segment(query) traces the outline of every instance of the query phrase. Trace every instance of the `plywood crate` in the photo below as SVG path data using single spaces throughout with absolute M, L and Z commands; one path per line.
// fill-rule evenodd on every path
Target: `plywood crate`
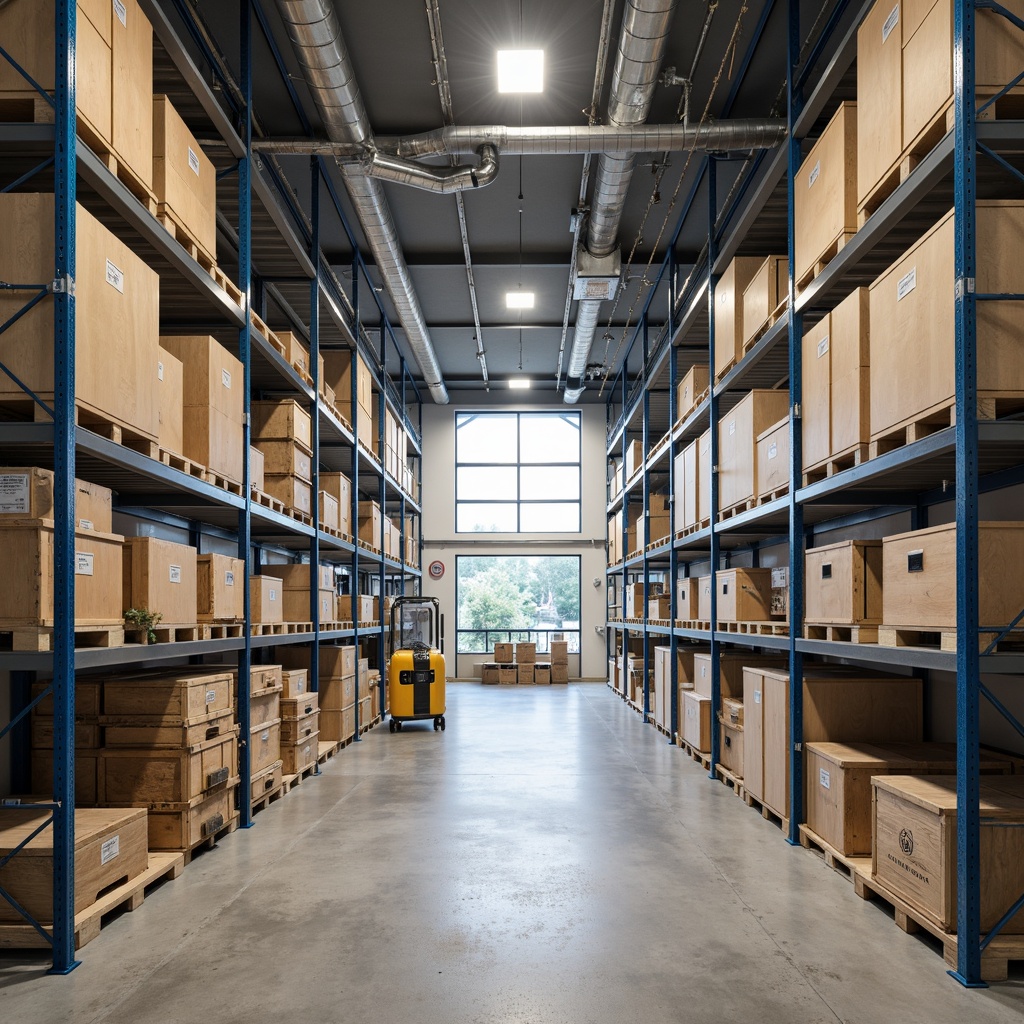
M 179 455 L 184 452 L 183 401 L 183 364 L 179 359 L 161 347 L 158 353 L 157 371 L 158 387 L 158 442 L 161 449 Z
M 188 749 L 154 748 L 105 748 L 100 756 L 98 785 L 100 802 L 109 805 L 136 806 L 165 803 L 186 803 L 205 796 L 212 790 L 225 784 L 237 774 L 238 741 L 234 734 L 227 737 L 219 737 Z
M 879 776 L 873 777 L 873 829 L 872 876 L 938 927 L 949 932 L 957 930 L 957 800 L 955 777 Z M 1024 887 L 1024 788 L 1024 777 L 984 777 L 980 787 L 981 830 L 980 835 L 981 933 L 987 933 L 1015 903 Z M 1024 934 L 1024 910 L 1011 917 L 1001 934 Z
M 356 701 L 356 680 L 354 676 L 341 677 L 337 676 L 323 677 L 319 679 L 318 703 L 321 713 L 341 711 L 351 706 Z M 323 731 L 323 719 L 321 719 L 321 731 Z
M 76 719 L 97 719 L 101 711 L 102 681 L 95 679 L 76 677 L 75 684 L 75 705 L 74 712 Z M 52 692 L 43 697 L 39 696 L 52 685 L 52 680 L 36 680 L 31 685 L 31 699 L 34 701 L 39 698 L 32 711 L 35 716 L 52 718 L 54 713 L 54 705 Z
M 699 580 L 693 576 L 677 580 L 677 599 L 676 618 L 681 621 L 691 621 L 699 618 Z
M 199 621 L 241 621 L 244 617 L 245 564 L 243 560 L 220 554 L 211 553 L 197 556 L 197 596 Z
M 93 809 L 75 808 L 74 813 L 74 913 L 79 913 L 95 902 L 101 893 L 138 876 L 148 868 L 146 810 Z M 27 842 L 0 870 L 0 886 L 41 924 L 49 925 L 53 919 L 53 880 L 55 868 L 52 827 L 43 828 L 38 835 L 28 838 L 47 821 L 52 812 L 0 808 L 0 861 Z M 3 899 L 0 903 L 0 922 L 23 924 L 25 919 Z
M 319 747 L 319 732 L 315 732 L 295 743 L 283 744 L 281 750 L 283 769 L 286 774 L 297 774 L 317 762 Z
M 185 450 L 182 454 L 235 483 L 241 482 L 243 473 L 243 370 L 241 362 L 209 334 L 182 336 L 161 336 L 160 344 L 182 361 L 184 368 L 184 434 Z
M 794 194 L 795 281 L 801 289 L 816 275 L 816 265 L 827 263 L 857 230 L 857 103 L 848 101 L 841 104 L 816 142 L 802 162 L 795 181 Z
M 718 426 L 719 502 L 720 510 L 728 510 L 754 500 L 758 476 L 758 454 L 756 438 L 789 413 L 789 391 L 759 389 L 749 393 L 731 410 L 723 416 Z
M 11 519 L 55 519 L 53 470 L 38 467 L 0 467 L 0 528 Z M 101 533 L 112 533 L 112 493 L 109 488 L 76 479 L 74 492 L 76 528 L 80 530 L 94 530 Z
M 281 717 L 280 698 L 280 686 L 276 688 L 252 693 L 250 699 L 250 729 L 254 730 L 274 721 L 278 721 Z
M 719 719 L 720 740 L 719 749 L 719 764 L 728 771 L 742 780 L 744 767 L 744 729 L 742 725 L 733 722 L 720 714 Z
M 818 548 L 807 549 L 805 556 L 805 619 L 808 623 L 846 625 L 876 624 L 882 622 L 882 542 L 878 540 L 848 540 Z
M 352 411 L 352 368 L 354 362 L 356 375 L 356 407 L 364 410 L 368 418 L 372 411 L 373 395 L 373 382 L 371 372 L 361 355 L 344 349 L 343 351 L 328 351 L 324 353 L 324 381 L 335 391 L 337 408 L 350 422 L 354 422 Z
M 761 264 L 744 289 L 742 295 L 743 314 L 742 325 L 743 334 L 742 350 L 747 352 L 769 325 L 772 316 L 781 304 L 786 303 L 788 298 L 788 259 L 784 256 L 768 256 Z
M 375 548 L 379 548 L 382 542 L 382 526 L 383 522 L 381 509 L 378 503 L 374 501 L 358 501 L 358 538 Z
M 678 530 L 689 530 L 698 524 L 698 493 L 702 486 L 698 470 L 698 447 L 699 441 L 695 439 L 687 445 L 677 457 L 676 468 L 676 507 L 680 518 L 677 519 Z
M 98 803 L 98 762 L 100 755 L 100 749 L 88 749 L 76 744 L 74 761 L 75 767 L 75 800 L 76 808 L 93 807 Z M 53 769 L 54 765 L 52 749 L 32 750 L 31 757 L 31 780 L 33 793 L 48 799 L 53 799 Z
M 349 478 L 344 474 L 339 472 L 333 473 L 320 472 L 319 479 L 321 488 L 338 502 L 339 529 L 345 533 L 351 533 L 350 525 L 351 509 L 351 484 Z
M 260 491 L 265 491 L 265 461 L 262 451 L 250 445 L 249 452 L 249 464 L 250 482 L 252 487 Z
M 887 626 L 902 627 L 949 632 L 956 630 L 956 526 L 951 523 L 926 529 L 884 538 L 882 544 L 882 621 Z M 1020 570 L 1024 553 L 1024 522 L 987 522 L 979 524 L 979 624 L 983 630 L 998 631 L 1013 621 L 1024 607 L 1024 582 Z
M 318 711 L 318 692 L 305 692 L 295 696 L 281 696 L 280 702 L 282 722 L 295 721 L 306 718 Z
M 757 477 L 755 490 L 757 498 L 766 500 L 773 495 L 777 496 L 788 491 L 790 480 L 790 421 L 788 415 L 758 435 L 756 443 L 756 455 Z
M 312 517 L 312 491 L 309 483 L 296 476 L 288 474 L 279 475 L 266 472 L 265 477 L 265 488 L 267 493 L 276 498 L 284 504 L 286 508 L 296 510 L 307 516 Z
M 264 575 L 273 576 L 281 580 L 285 590 L 302 590 L 308 595 L 311 584 L 311 566 L 307 563 L 291 563 L 289 564 L 273 564 L 263 565 L 260 570 Z M 332 589 L 334 585 L 334 568 L 329 565 L 320 565 L 317 570 L 316 577 L 318 589 Z
M 628 445 L 625 452 L 624 467 L 624 476 L 627 481 L 631 479 L 640 469 L 643 465 L 644 461 L 643 446 L 641 441 L 637 440 L 632 440 Z
M 256 439 L 255 445 L 264 455 L 264 475 L 292 475 L 308 483 L 312 481 L 312 460 L 311 451 L 304 443 L 296 441 L 272 441 Z
M 117 424 L 138 439 L 155 442 L 158 434 L 159 277 L 134 252 L 79 204 L 76 208 L 76 291 L 75 398 L 80 426 Z M 50 194 L 0 194 L 0 220 L 4 225 L 5 245 L 0 246 L 0 280 L 52 282 L 54 263 L 54 196 Z M 3 332 L 3 363 L 42 400 L 53 403 L 54 394 L 53 344 L 40 344 L 40 340 L 53 338 L 53 301 L 47 297 Z M 38 409 L 8 374 L 0 374 L 0 400 L 22 402 L 35 413 Z M 21 291 L 0 292 L 0 323 L 19 312 L 29 296 Z M 27 6 L 20 0 L 16 8 Z
M 743 292 L 763 263 L 764 256 L 744 256 L 734 258 L 715 286 L 714 320 L 715 344 L 715 381 L 720 380 L 730 367 L 742 359 L 744 338 L 743 301 Z
M 283 587 L 281 581 L 274 577 L 253 574 L 250 578 L 250 610 L 252 622 L 262 624 L 276 624 L 284 621 L 283 600 Z
M 695 749 L 703 753 L 710 753 L 711 741 L 711 698 L 693 691 L 686 690 L 682 694 L 682 705 L 680 711 L 683 740 Z
M 0 589 L 0 627 L 7 629 L 19 626 L 35 626 L 50 627 L 54 625 L 54 525 L 52 520 L 13 519 L 0 525 L 0 561 L 8 575 L 9 585 Z M 75 531 L 75 623 L 77 627 L 121 625 L 122 616 L 121 583 L 122 536 L 80 529 Z
M 197 623 L 197 554 L 194 547 L 152 537 L 126 538 L 123 548 L 123 590 L 122 601 L 124 609 L 145 609 L 161 614 L 163 623 L 187 625 Z
M 694 364 L 676 385 L 676 415 L 677 421 L 686 419 L 697 406 L 699 398 L 708 389 L 710 376 L 709 367 L 703 364 Z
M 712 576 L 708 575 L 699 577 L 697 582 L 698 596 L 698 612 L 697 619 L 705 621 L 711 621 Z
M 328 492 L 321 489 L 318 493 L 318 508 L 320 525 L 321 529 L 332 531 L 339 531 L 340 527 L 339 508 L 338 500 Z
M 744 671 L 747 666 L 756 666 L 766 668 L 781 667 L 788 664 L 788 655 L 767 655 L 745 652 L 725 650 L 719 654 L 721 696 L 744 700 Z M 695 690 L 702 695 L 711 697 L 712 676 L 710 651 L 698 651 L 693 658 L 693 682 Z
M 282 702 L 289 700 L 302 700 L 308 693 L 316 697 L 316 691 L 310 691 L 308 684 L 308 669 L 282 669 Z
M 54 721 L 53 717 L 39 716 L 32 714 L 30 718 L 30 740 L 32 749 L 53 749 L 55 736 Z M 76 715 L 74 720 L 75 744 L 88 749 L 100 749 L 103 745 L 101 727 L 96 719 L 81 718 Z
M 282 679 L 282 667 L 278 665 L 267 665 L 253 664 L 250 668 L 250 693 L 255 695 L 264 691 L 273 690 L 280 692 L 283 688 Z
M 206 720 L 207 716 L 232 709 L 234 673 L 230 671 L 205 669 L 201 665 L 191 669 L 186 667 L 136 675 L 106 677 L 103 686 L 104 715 L 133 719 L 143 724 L 181 725 Z
M 93 148 L 110 151 L 131 170 L 131 177 L 148 190 L 152 183 L 153 133 L 152 109 L 153 77 L 153 31 L 137 0 L 118 0 L 117 5 L 101 0 L 83 0 L 78 4 L 76 82 L 79 131 Z M 33 0 L 17 0 L 0 10 L 0 37 L 5 48 L 45 91 L 52 93 L 55 87 L 54 5 Z M 28 111 L 17 120 L 33 120 L 33 106 L 42 113 L 34 119 L 53 120 L 53 114 L 30 85 L 5 59 L 0 70 L 0 93 L 7 97 L 23 97 Z
M 283 783 L 283 762 L 279 760 L 251 779 L 250 788 L 250 803 L 254 804 L 269 794 L 276 793 L 281 787 Z
M 236 785 L 229 785 L 206 796 L 193 804 L 173 805 L 161 805 L 148 810 L 148 824 L 149 846 L 150 850 L 189 850 L 205 840 L 215 836 L 235 818 L 235 797 Z
M 281 759 L 281 744 L 280 740 L 281 724 L 279 718 L 264 723 L 252 729 L 250 736 L 249 748 L 250 756 L 250 772 L 257 772 L 264 769 L 277 760 Z
M 765 621 L 773 618 L 771 594 L 772 570 L 768 568 L 738 568 L 721 570 L 716 573 L 717 603 L 717 622 L 738 622 Z
M 310 350 L 308 345 L 304 339 L 294 332 L 290 331 L 276 331 L 278 339 L 285 347 L 285 357 L 288 362 L 308 378 L 312 378 Z M 324 355 L 320 354 L 318 362 L 318 379 L 323 385 L 324 377 Z
M 298 442 L 305 446 L 306 450 L 311 451 L 311 420 L 309 412 L 296 401 L 291 399 L 272 400 L 251 402 L 252 436 L 262 441 L 285 441 Z
M 319 712 L 314 708 L 311 712 L 298 718 L 281 718 L 281 740 L 282 748 L 288 745 L 293 745 L 316 736 L 319 730 Z
M 887 439 L 899 428 L 931 421 L 949 426 L 955 397 L 954 326 L 954 219 L 952 210 L 871 286 L 870 301 L 870 412 L 872 441 Z M 977 316 L 978 409 L 983 419 L 997 416 L 1001 399 L 1024 400 L 1024 363 L 1019 350 L 1019 312 L 1012 301 L 979 302 Z M 1018 257 L 1024 237 L 1024 201 L 977 201 L 977 265 L 976 286 L 979 293 L 1018 293 L 1024 291 L 1024 263 Z
M 373 597 L 366 595 L 339 595 L 337 599 L 337 612 L 339 621 L 359 621 L 362 625 L 376 620 L 374 614 Z
M 158 719 L 154 724 L 143 719 L 105 715 L 100 720 L 104 727 L 105 747 L 191 748 L 212 740 L 225 738 L 235 734 L 235 713 L 230 710 L 213 712 L 189 723 L 161 724 Z
M 167 97 L 159 94 L 153 97 L 153 187 L 162 214 L 169 214 L 188 240 L 194 243 L 209 261 L 216 263 L 216 169 Z
M 709 522 L 711 515 L 711 491 L 710 487 L 711 473 L 711 434 L 710 428 L 700 436 L 698 443 L 696 487 L 696 508 L 697 518 L 694 524 Z
M 283 616 L 285 622 L 304 622 L 311 621 L 310 589 L 294 589 L 284 588 L 283 593 Z M 337 615 L 336 596 L 333 590 L 318 590 L 319 619 L 322 623 L 336 621 Z

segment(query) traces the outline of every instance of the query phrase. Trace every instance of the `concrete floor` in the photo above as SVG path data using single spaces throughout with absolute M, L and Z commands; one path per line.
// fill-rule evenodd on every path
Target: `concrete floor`
M 637 717 L 603 684 L 518 689 L 451 685 L 446 733 L 415 727 L 393 736 L 380 726 L 258 817 L 252 831 L 235 833 L 149 897 L 139 910 L 113 921 L 81 954 L 83 965 L 67 978 L 46 978 L 42 960 L 0 954 L 0 1018 L 4 1024 L 234 1022 L 465 1022 L 475 1024 L 592 1024 L 733 1022 L 1020 1022 L 1024 1011 L 1024 979 L 968 993 L 946 976 L 941 956 L 917 937 L 904 935 L 880 907 L 857 900 L 849 883 L 808 852 L 788 847 L 780 833 Z

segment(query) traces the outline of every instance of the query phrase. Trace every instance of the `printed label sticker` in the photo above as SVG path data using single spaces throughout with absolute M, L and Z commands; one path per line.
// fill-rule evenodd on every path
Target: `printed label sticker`
M 94 554 L 87 552 L 76 552 L 75 575 L 94 576 Z
M 0 475 L 0 513 L 7 514 L 28 514 L 30 510 L 30 496 L 29 475 L 24 473 L 9 473 Z
M 916 288 L 916 266 L 899 280 L 897 288 L 897 300 L 900 301 Z
M 125 4 L 120 0 L 113 0 L 113 9 L 115 14 L 123 27 L 127 28 L 127 9 Z
M 79 519 L 79 529 L 84 530 L 93 530 L 95 529 L 93 521 L 86 519 Z
M 234 586 L 234 572 L 229 570 L 225 572 L 225 585 L 230 587 Z
M 777 458 L 777 442 L 773 442 L 769 445 L 768 452 L 768 458 L 769 460 Z
M 119 855 L 119 835 L 115 835 L 103 842 L 101 848 L 101 865 L 105 865 L 114 859 Z
M 169 566 L 169 582 L 180 585 L 181 581 L 182 570 L 180 565 L 172 565 Z
M 124 294 L 124 272 L 108 259 L 106 262 L 106 281 L 120 293 Z
M 820 174 L 820 160 L 815 162 L 815 163 L 808 176 L 808 188 L 814 185 Z
M 830 775 L 829 771 L 823 768 L 819 768 L 819 780 L 822 787 L 826 789 L 830 789 Z
M 829 336 L 826 335 L 817 345 L 817 357 L 820 358 L 829 351 Z
M 205 701 L 207 705 L 211 704 L 215 702 L 217 697 L 217 694 L 215 690 L 207 690 L 206 693 Z
M 192 148 L 188 146 L 188 163 L 191 170 L 199 177 L 200 172 L 200 164 L 198 156 Z
M 882 41 L 884 44 L 898 23 L 899 19 L 899 5 L 897 4 L 886 19 L 882 28 Z

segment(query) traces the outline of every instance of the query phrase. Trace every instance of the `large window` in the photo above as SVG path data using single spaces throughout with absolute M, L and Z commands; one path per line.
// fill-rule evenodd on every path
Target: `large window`
M 549 556 L 457 556 L 456 569 L 458 621 L 457 648 L 458 653 L 491 652 L 495 642 L 536 642 L 539 661 L 550 650 L 550 639 L 566 639 L 571 652 L 579 652 L 580 600 L 580 557 L 575 555 Z
M 581 416 L 578 410 L 550 413 L 458 413 L 456 417 L 456 529 L 457 533 L 578 533 L 581 529 L 581 443 L 580 438 Z

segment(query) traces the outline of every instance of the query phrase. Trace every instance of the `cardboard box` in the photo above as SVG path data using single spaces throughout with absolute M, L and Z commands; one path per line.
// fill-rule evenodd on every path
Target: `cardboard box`
M 756 493 L 759 499 L 767 500 L 772 496 L 777 497 L 784 493 L 788 492 L 790 480 L 790 421 L 788 415 L 758 435 L 757 439 L 756 464 L 757 468 Z
M 495 684 L 499 683 L 499 667 L 497 663 L 486 663 L 481 666 L 481 682 L 485 684 Z
M 312 451 L 311 420 L 309 412 L 296 401 L 291 399 L 251 402 L 252 436 L 261 441 L 288 441 L 301 443 L 308 451 Z
M 693 748 L 703 753 L 711 752 L 711 698 L 693 691 L 684 691 L 682 695 L 683 701 L 680 714 L 683 740 Z
M 254 575 L 250 577 L 250 614 L 253 623 L 268 624 L 280 623 L 284 621 L 283 600 L 283 587 L 280 580 L 272 576 Z
M 876 624 L 882 622 L 882 540 L 851 540 L 807 550 L 805 554 L 805 621 L 811 623 L 847 625 Z
M 517 682 L 522 685 L 533 685 L 534 681 L 534 662 L 524 664 L 517 664 Z
M 676 385 L 676 421 L 685 420 L 696 406 L 699 398 L 709 386 L 709 369 L 707 365 L 701 364 L 694 364 Z
M 514 646 L 510 643 L 494 643 L 494 661 L 500 664 L 509 664 L 513 663 L 514 657 Z
M 726 510 L 754 499 L 759 474 L 757 440 L 761 434 L 787 416 L 789 411 L 789 391 L 759 389 L 749 393 L 731 410 L 722 417 L 718 425 L 719 453 L 719 508 Z
M 730 367 L 742 359 L 745 334 L 744 327 L 743 293 L 763 263 L 764 257 L 752 256 L 735 257 L 715 286 L 714 328 L 715 332 L 715 381 L 720 380 Z
M 625 456 L 624 469 L 625 479 L 628 481 L 640 470 L 644 462 L 643 447 L 641 441 L 637 440 L 632 440 L 626 448 Z
M 742 295 L 743 314 L 742 323 L 743 336 L 742 345 L 744 352 L 752 347 L 760 335 L 768 326 L 772 315 L 780 305 L 786 302 L 788 297 L 788 259 L 784 256 L 768 256 L 757 270 L 744 289 Z
M 15 519 L 38 519 L 53 520 L 55 516 L 53 471 L 38 467 L 0 468 L 0 524 Z M 75 503 L 76 529 L 112 533 L 112 491 L 105 487 L 75 479 Z
M 243 560 L 213 553 L 197 556 L 197 609 L 199 621 L 241 621 L 244 617 L 245 564 Z
M 522 642 L 515 644 L 515 662 L 522 664 L 530 664 L 536 662 L 536 643 L 531 643 Z
M 536 663 L 534 667 L 534 683 L 538 685 L 549 685 L 551 682 L 551 664 L 546 662 L 544 663 Z
M 550 641 L 550 660 L 553 665 L 568 665 L 568 641 L 555 640 Z
M 157 371 L 158 411 L 158 442 L 161 449 L 180 456 L 184 451 L 183 404 L 183 365 L 181 361 L 161 347 L 158 353 Z
M 184 370 L 184 455 L 237 484 L 241 482 L 243 451 L 242 413 L 243 409 L 243 365 L 213 337 L 202 335 L 188 336 L 161 336 L 160 344 L 182 361 Z
M 560 664 L 552 662 L 550 667 L 551 681 L 552 684 L 563 684 L 568 683 L 569 679 L 568 664 Z
M 122 605 L 124 611 L 131 609 L 144 609 L 162 615 L 161 626 L 182 625 L 195 625 L 198 621 L 197 554 L 193 547 L 151 537 L 134 537 L 125 539 L 123 547 Z
M 498 682 L 503 685 L 514 684 L 518 683 L 518 675 L 517 668 L 513 665 L 500 664 L 498 671 Z

